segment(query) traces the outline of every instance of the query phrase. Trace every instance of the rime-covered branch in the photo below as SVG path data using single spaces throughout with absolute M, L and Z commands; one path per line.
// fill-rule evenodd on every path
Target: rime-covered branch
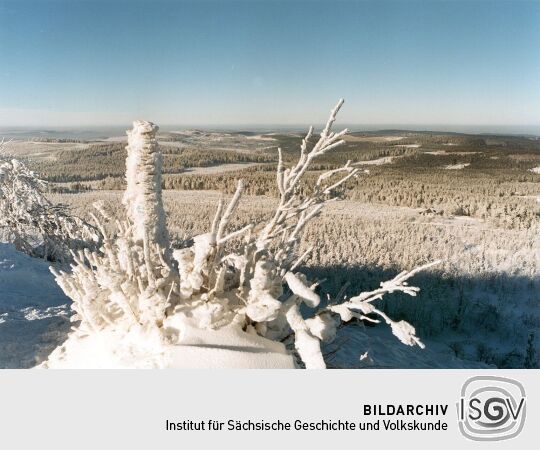
M 280 254 L 280 264 L 285 266 L 290 265 L 299 237 L 305 226 L 309 221 L 319 214 L 324 204 L 333 199 L 333 192 L 351 178 L 357 176 L 359 170 L 352 167 L 349 162 L 343 167 L 328 171 L 320 175 L 310 195 L 305 196 L 299 195 L 299 187 L 303 176 L 316 158 L 344 144 L 343 136 L 349 131 L 345 129 L 337 133 L 331 131 L 337 115 L 344 102 L 342 98 L 331 112 L 328 120 L 317 142 L 309 149 L 314 132 L 313 127 L 310 127 L 300 146 L 300 156 L 296 164 L 291 169 L 285 169 L 281 149 L 278 150 L 277 186 L 280 194 L 279 203 L 272 217 L 257 237 L 257 249 L 263 249 L 272 240 L 279 239 L 287 245 Z M 346 174 L 336 181 L 328 183 L 337 174 Z
M 97 239 L 96 230 L 84 221 L 72 215 L 66 205 L 54 205 L 43 195 L 48 184 L 28 168 L 26 164 L 7 153 L 7 144 L 3 139 L 0 143 L 0 233 L 19 250 L 33 256 L 53 261 L 66 261 L 70 259 L 69 250 L 92 246 Z
M 376 322 L 377 320 L 369 317 L 368 314 L 377 315 L 381 317 L 391 328 L 394 335 L 403 343 L 407 345 L 417 345 L 423 348 L 424 346 L 420 340 L 415 336 L 415 328 L 405 321 L 395 322 L 383 312 L 375 307 L 371 302 L 382 299 L 385 294 L 390 294 L 396 292 L 401 292 L 414 297 L 420 289 L 407 283 L 407 280 L 419 272 L 432 267 L 440 263 L 440 261 L 434 261 L 410 271 L 403 271 L 391 280 L 385 282 L 381 282 L 381 287 L 373 291 L 365 292 L 353 297 L 348 301 L 335 305 L 330 305 L 320 312 L 325 313 L 329 311 L 338 314 L 343 322 L 347 322 L 354 318 Z

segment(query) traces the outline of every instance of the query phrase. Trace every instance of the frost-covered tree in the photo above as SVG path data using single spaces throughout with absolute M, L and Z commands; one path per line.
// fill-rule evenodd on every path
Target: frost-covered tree
M 66 205 L 54 205 L 43 195 L 48 184 L 21 161 L 9 155 L 6 149 L 6 144 L 3 140 L 0 144 L 0 234 L 6 240 L 13 243 L 17 249 L 35 257 L 39 257 L 52 261 L 70 261 L 70 250 L 83 247 L 90 242 L 99 240 L 95 229 L 80 219 L 71 215 Z
M 278 204 L 267 223 L 249 225 L 232 231 L 229 225 L 241 199 L 245 184 L 240 180 L 235 193 L 228 203 L 220 201 L 209 232 L 194 237 L 192 246 L 172 249 L 167 233 L 161 195 L 161 158 L 155 136 L 158 127 L 149 122 L 136 121 L 128 135 L 125 204 L 126 219 L 116 223 L 116 231 L 110 235 L 105 224 L 109 219 L 106 211 L 100 206 L 95 221 L 102 234 L 103 246 L 98 250 L 79 250 L 70 273 L 53 271 L 60 286 L 73 301 L 75 327 L 65 343 L 51 354 L 43 367 L 291 367 L 326 368 L 320 343 L 334 340 L 338 324 L 353 320 L 384 321 L 403 344 L 423 346 L 409 322 L 393 320 L 375 305 L 386 293 L 399 292 L 415 296 L 419 289 L 407 284 L 409 277 L 433 264 L 401 273 L 375 290 L 323 305 L 316 291 L 317 282 L 312 282 L 296 270 L 309 255 L 309 250 L 299 255 L 297 251 L 301 235 L 307 223 L 316 217 L 327 203 L 336 199 L 347 180 L 359 176 L 359 171 L 348 163 L 342 167 L 322 173 L 306 195 L 301 187 L 303 178 L 313 161 L 343 144 L 347 130 L 334 133 L 332 127 L 344 100 L 340 100 L 317 140 L 311 127 L 302 142 L 298 162 L 286 169 L 280 150 L 276 179 L 280 195 Z M 282 342 L 291 339 L 296 352 L 287 350 Z

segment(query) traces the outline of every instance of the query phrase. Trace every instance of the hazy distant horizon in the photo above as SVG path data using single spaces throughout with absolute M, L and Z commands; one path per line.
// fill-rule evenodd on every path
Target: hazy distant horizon
M 366 132 L 385 132 L 396 131 L 419 132 L 440 132 L 464 134 L 490 134 L 540 137 L 540 125 L 486 125 L 420 124 L 386 124 L 338 124 L 338 128 L 348 128 L 351 133 Z M 124 126 L 91 126 L 87 125 L 60 127 L 0 127 L 0 139 L 34 139 L 38 138 L 96 140 L 124 136 L 126 131 L 131 127 L 131 123 Z M 242 125 L 190 124 L 162 125 L 158 124 L 161 132 L 168 132 L 192 130 L 227 132 L 258 132 L 262 133 L 283 132 L 304 132 L 309 128 L 310 124 L 246 124 Z M 321 129 L 324 124 L 314 124 L 315 129 Z

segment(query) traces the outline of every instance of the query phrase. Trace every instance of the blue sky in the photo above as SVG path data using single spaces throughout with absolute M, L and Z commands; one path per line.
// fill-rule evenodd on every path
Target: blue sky
M 256 124 L 319 123 L 340 96 L 347 100 L 340 121 L 363 124 L 427 124 L 538 125 L 540 121 L 540 2 L 442 1 L 375 1 L 198 1 L 0 1 L 0 126 L 41 126 L 124 125 L 139 117 L 165 124 L 249 125 Z

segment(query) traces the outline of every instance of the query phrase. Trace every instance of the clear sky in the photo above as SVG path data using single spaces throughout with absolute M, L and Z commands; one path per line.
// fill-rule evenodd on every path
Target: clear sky
M 345 123 L 376 124 L 457 124 L 540 125 L 540 1 L 428 1 L 248 1 L 50 1 L 0 0 L 0 126 L 45 126 L 124 125 L 139 117 L 163 124 L 299 124 L 320 122 L 340 96 L 347 100 L 340 120 Z

